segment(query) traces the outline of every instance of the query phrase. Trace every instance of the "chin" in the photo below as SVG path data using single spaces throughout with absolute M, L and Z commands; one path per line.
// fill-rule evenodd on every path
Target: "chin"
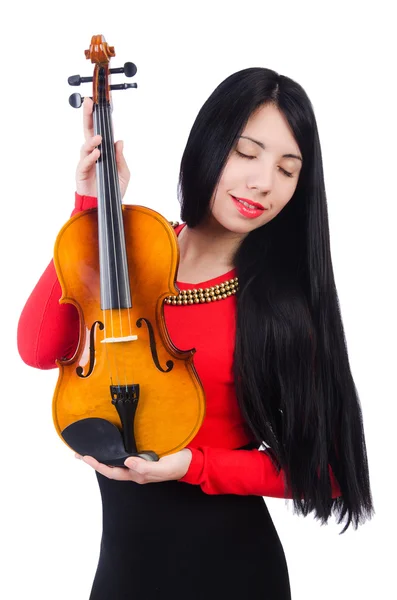
M 221 220 L 217 221 L 220 227 L 230 233 L 238 235 L 246 235 L 256 228 L 254 225 L 248 222 L 246 223 L 240 223 L 233 219 L 227 220 L 223 219 Z

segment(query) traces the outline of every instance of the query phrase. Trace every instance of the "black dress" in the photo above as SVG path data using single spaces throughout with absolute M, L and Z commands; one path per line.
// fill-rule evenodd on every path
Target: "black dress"
M 99 561 L 89 600 L 247 600 L 290 600 L 291 596 L 287 565 L 282 545 L 263 498 L 259 496 L 225 495 L 207 495 L 198 486 L 176 481 L 143 484 L 111 480 L 97 473 L 103 504 L 103 529 Z

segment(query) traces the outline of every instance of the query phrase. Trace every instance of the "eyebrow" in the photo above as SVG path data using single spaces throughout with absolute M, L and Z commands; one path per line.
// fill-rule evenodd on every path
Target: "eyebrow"
M 241 136 L 238 137 L 242 138 L 247 139 L 255 143 L 261 147 L 263 149 L 265 149 L 265 145 L 261 142 L 250 137 L 241 135 Z M 293 154 L 286 154 L 282 156 L 284 157 L 282 158 L 295 158 L 301 161 L 302 163 L 302 159 L 300 156 Z

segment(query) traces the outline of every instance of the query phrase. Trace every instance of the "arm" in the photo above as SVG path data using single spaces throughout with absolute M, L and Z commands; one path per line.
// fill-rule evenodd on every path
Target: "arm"
M 278 474 L 268 453 L 261 450 L 233 450 L 217 448 L 203 447 L 194 448 L 187 446 L 192 451 L 192 459 L 188 470 L 185 476 L 178 481 L 199 485 L 204 492 L 211 495 L 222 494 L 255 495 L 291 499 L 292 495 L 284 490 L 284 473 L 282 469 Z M 340 489 L 331 468 L 329 467 L 332 489 L 332 499 L 341 495 Z
M 51 261 L 39 280 L 24 306 L 18 323 L 17 338 L 18 351 L 23 361 L 30 366 L 42 369 L 50 369 L 56 367 L 55 359 L 72 357 L 78 344 L 79 328 L 79 319 L 77 309 L 71 304 L 59 304 L 59 300 L 62 294 L 53 261 Z M 75 198 L 75 207 L 71 216 L 83 210 L 95 207 L 97 202 L 95 197 L 81 196 L 76 193 Z
M 77 309 L 71 304 L 58 304 L 62 293 L 53 262 L 51 261 L 28 299 L 19 319 L 17 335 L 18 350 L 22 359 L 29 365 L 41 369 L 50 369 L 56 366 L 55 359 L 64 359 L 72 357 L 77 347 L 79 334 L 79 319 Z M 97 147 L 102 141 L 101 135 L 94 135 L 93 116 L 93 101 L 88 97 L 83 100 L 83 119 L 85 142 L 80 151 L 80 158 L 76 171 L 76 188 L 75 207 L 71 216 L 83 210 L 97 207 L 96 190 L 96 163 L 100 155 L 100 151 Z M 130 177 L 130 173 L 123 154 L 123 143 L 119 140 L 115 145 L 115 150 L 121 197 L 125 194 Z

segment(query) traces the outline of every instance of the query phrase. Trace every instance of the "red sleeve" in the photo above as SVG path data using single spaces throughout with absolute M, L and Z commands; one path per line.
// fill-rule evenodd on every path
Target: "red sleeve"
M 30 366 L 42 369 L 50 369 L 56 367 L 55 359 L 70 358 L 74 353 L 78 344 L 79 328 L 79 321 L 77 309 L 71 304 L 59 304 L 59 300 L 62 294 L 60 285 L 58 281 L 53 261 L 51 261 L 39 280 L 28 299 L 24 307 L 19 320 L 17 332 L 17 342 L 19 354 L 24 362 Z M 97 198 L 87 196 L 81 196 L 75 193 L 75 207 L 71 215 L 97 206 Z
M 292 498 L 291 494 L 285 491 L 285 479 L 283 469 L 278 473 L 268 453 L 264 450 L 232 450 L 219 448 L 203 447 L 194 448 L 187 446 L 192 451 L 192 460 L 187 473 L 179 481 L 199 485 L 205 493 L 212 495 L 221 494 L 255 495 L 279 498 Z M 332 490 L 332 499 L 341 496 L 340 488 L 330 467 L 329 468 Z

